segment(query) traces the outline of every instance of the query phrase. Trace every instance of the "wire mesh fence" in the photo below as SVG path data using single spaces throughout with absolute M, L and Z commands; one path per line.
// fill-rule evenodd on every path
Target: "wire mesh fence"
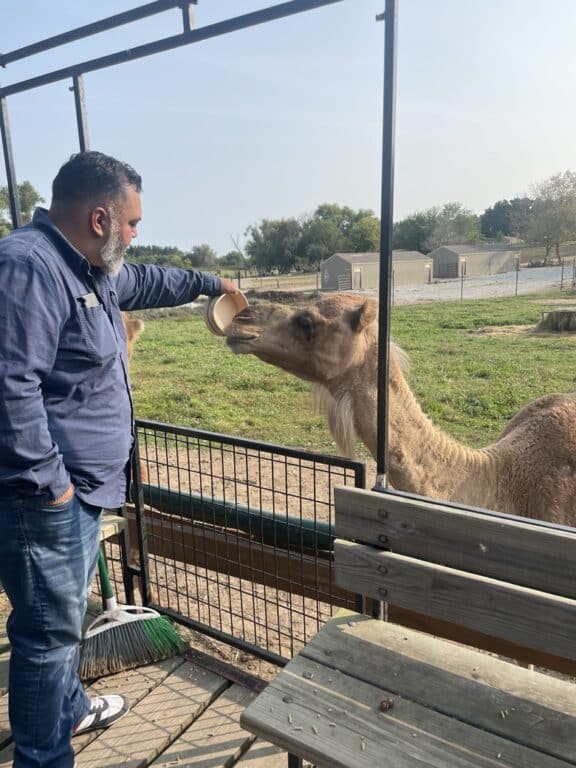
M 337 606 L 354 607 L 354 596 L 335 587 L 332 566 L 333 518 L 333 488 L 337 485 L 365 486 L 365 468 L 363 463 L 207 432 L 140 420 L 137 429 L 142 478 L 140 503 L 133 514 L 130 559 L 134 562 L 144 553 L 144 601 L 194 629 L 278 664 L 288 659 L 315 634 Z M 143 544 L 138 553 L 134 540 L 139 536 Z

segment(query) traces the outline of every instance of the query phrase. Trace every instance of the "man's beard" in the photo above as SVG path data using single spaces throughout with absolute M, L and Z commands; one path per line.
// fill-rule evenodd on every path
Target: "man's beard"
M 111 218 L 110 234 L 108 240 L 101 250 L 100 255 L 103 264 L 102 268 L 105 273 L 110 276 L 114 276 L 118 274 L 124 262 L 124 255 L 127 249 L 122 240 L 119 227 L 115 218 Z

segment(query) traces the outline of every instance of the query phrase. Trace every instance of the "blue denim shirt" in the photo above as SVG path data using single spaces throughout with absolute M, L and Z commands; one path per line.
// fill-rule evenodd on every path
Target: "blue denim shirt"
M 216 295 L 221 292 L 220 278 L 202 272 L 125 263 L 117 277 L 111 278 L 94 266 L 61 235 L 44 209 L 37 209 L 32 222 L 0 240 L 0 495 L 45 496 L 47 501 L 60 497 L 73 482 L 78 496 L 87 503 L 114 509 L 126 501 L 129 456 L 133 440 L 133 420 L 127 364 L 125 332 L 120 310 L 173 306 L 193 301 L 199 294 Z

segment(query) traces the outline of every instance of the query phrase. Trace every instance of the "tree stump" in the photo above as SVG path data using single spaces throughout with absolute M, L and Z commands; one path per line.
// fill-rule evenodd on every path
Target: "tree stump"
M 561 309 L 547 311 L 542 313 L 542 318 L 537 327 L 537 330 L 542 330 L 554 332 L 572 332 L 576 331 L 576 309 Z

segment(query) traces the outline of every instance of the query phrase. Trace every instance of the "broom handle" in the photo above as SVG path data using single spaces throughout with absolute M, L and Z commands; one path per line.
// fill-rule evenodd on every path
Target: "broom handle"
M 106 610 L 115 610 L 117 607 L 117 603 L 110 580 L 107 567 L 103 546 L 100 544 L 98 555 L 98 568 L 102 592 L 102 597 L 104 601 Z

